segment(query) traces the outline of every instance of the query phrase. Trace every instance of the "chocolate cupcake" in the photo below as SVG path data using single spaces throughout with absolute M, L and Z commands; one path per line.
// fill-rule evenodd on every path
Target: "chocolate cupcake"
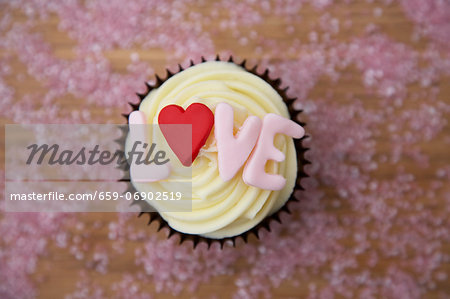
M 303 127 L 305 124 L 297 120 L 301 111 L 295 111 L 292 105 L 295 98 L 287 98 L 286 89 L 280 89 L 281 79 L 270 79 L 268 69 L 262 75 L 256 72 L 257 66 L 247 70 L 244 61 L 237 65 L 232 58 L 222 62 L 218 56 L 215 61 L 207 61 L 202 58 L 202 62 L 184 69 L 180 66 L 176 75 L 167 70 L 167 78 L 161 80 L 157 75 L 155 85 L 149 85 L 146 94 L 139 94 L 140 104 L 131 104 L 133 112 L 125 116 L 132 125 L 138 119 L 148 124 L 159 124 L 168 144 L 176 151 L 162 125 L 172 123 L 189 123 L 192 129 L 192 147 L 188 155 L 177 154 L 177 167 L 189 167 L 191 176 L 191 210 L 184 212 L 173 212 L 162 209 L 160 204 L 150 200 L 137 200 L 140 206 L 151 205 L 157 212 L 143 212 L 139 215 L 149 214 L 149 222 L 158 221 L 159 229 L 166 227 L 170 229 L 169 237 L 179 233 L 181 242 L 192 239 L 195 247 L 201 240 L 210 244 L 216 240 L 222 244 L 229 239 L 234 243 L 239 236 L 245 241 L 250 234 L 258 235 L 260 228 L 270 229 L 271 220 L 279 221 L 279 212 L 289 212 L 288 203 L 297 200 L 294 196 L 294 190 L 303 190 L 300 180 L 307 175 L 302 168 L 309 163 L 303 155 L 308 150 L 301 144 L 306 137 Z M 129 192 L 145 191 L 158 182 L 142 182 L 134 178 L 131 171 Z

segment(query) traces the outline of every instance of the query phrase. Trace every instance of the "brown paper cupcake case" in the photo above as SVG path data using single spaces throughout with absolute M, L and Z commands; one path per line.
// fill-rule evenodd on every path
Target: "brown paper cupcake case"
M 153 222 L 158 223 L 157 231 L 167 227 L 169 231 L 168 238 L 178 234 L 180 238 L 180 244 L 191 239 L 194 248 L 201 242 L 205 242 L 209 247 L 215 242 L 219 242 L 222 249 L 225 243 L 229 241 L 235 246 L 237 238 L 242 238 L 245 243 L 247 243 L 248 237 L 253 234 L 259 240 L 259 233 L 261 229 L 265 229 L 270 232 L 270 222 L 275 221 L 281 223 L 280 214 L 284 212 L 291 214 L 288 204 L 298 200 L 294 195 L 296 190 L 304 190 L 301 184 L 301 179 L 309 176 L 304 170 L 304 166 L 311 163 L 305 157 L 305 153 L 310 149 L 303 146 L 303 141 L 310 136 L 306 135 L 299 139 L 294 139 L 294 143 L 296 148 L 298 169 L 296 183 L 294 189 L 291 195 L 284 205 L 278 211 L 271 215 L 267 216 L 258 224 L 249 230 L 236 236 L 219 239 L 214 239 L 196 235 L 183 233 L 171 228 L 165 220 L 156 212 L 140 212 L 139 216 L 148 215 L 149 217 L 148 226 Z M 260 77 L 272 86 L 279 94 L 288 107 L 289 112 L 291 119 L 303 126 L 307 125 L 303 122 L 299 121 L 299 117 L 303 110 L 295 110 L 293 104 L 296 99 L 288 97 L 286 93 L 289 87 L 280 89 L 281 79 L 271 79 L 269 76 L 269 70 L 267 69 L 261 74 L 257 73 L 257 65 L 251 68 L 246 67 L 246 59 L 240 63 L 236 63 L 231 55 L 228 60 L 223 60 L 217 55 L 214 61 L 225 61 L 237 64 L 249 72 Z M 153 85 L 146 83 L 147 91 L 142 94 L 136 93 L 140 99 L 138 103 L 128 103 L 133 110 L 127 114 L 121 114 L 128 120 L 128 114 L 139 109 L 140 104 L 147 95 L 153 90 L 161 86 L 164 82 L 175 74 L 187 69 L 178 64 L 179 70 L 174 73 L 166 69 L 167 75 L 163 80 L 156 74 L 156 81 Z M 122 181 L 128 182 L 128 187 L 126 192 L 137 192 L 131 182 L 129 174 L 129 165 L 125 164 L 120 168 L 126 172 Z M 122 137 L 116 140 L 124 149 L 127 132 L 125 127 L 122 132 Z M 138 200 L 133 200 L 132 205 L 136 204 L 141 206 L 141 210 L 149 210 L 143 209 L 141 205 L 149 205 L 146 201 Z M 190 64 L 187 68 L 194 66 L 195 64 L 191 59 Z M 200 63 L 207 61 L 203 56 Z

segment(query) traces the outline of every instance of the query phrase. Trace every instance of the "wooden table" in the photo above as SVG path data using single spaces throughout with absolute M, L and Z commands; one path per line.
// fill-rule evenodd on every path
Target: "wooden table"
M 397 3 L 383 8 L 383 14 L 379 17 L 374 16 L 373 11 L 378 5 L 363 1 L 349 5 L 333 5 L 328 11 L 343 21 L 349 18 L 354 22 L 350 28 L 342 29 L 336 38 L 345 42 L 354 37 L 363 36 L 367 24 L 372 23 L 377 25 L 381 31 L 393 39 L 422 51 L 428 42 L 412 43 L 410 39 L 414 26 Z M 38 286 L 40 298 L 60 298 L 65 294 L 73 292 L 79 271 L 85 268 L 84 261 L 77 260 L 68 251 L 50 244 L 48 255 L 41 258 L 38 264 L 38 271 L 32 275 Z M 125 73 L 132 53 L 137 52 L 141 60 L 147 62 L 155 69 L 156 73 L 163 74 L 167 64 L 166 53 L 160 49 L 143 50 L 137 47 L 127 50 L 120 49 L 107 51 L 105 55 L 111 62 L 115 71 Z M 51 45 L 57 57 L 69 60 L 74 59 L 73 47 L 76 43 L 63 32 L 56 30 L 60 19 L 52 14 L 47 20 L 39 22 L 34 31 L 41 33 L 46 41 Z M 86 270 L 89 277 L 93 278 L 99 285 L 107 287 L 111 281 L 119 281 L 125 271 L 134 273 L 134 248 L 143 241 L 125 243 L 125 253 L 109 262 L 107 274 L 103 275 L 93 270 Z M 332 88 L 335 94 L 344 94 L 350 92 L 358 93 L 364 96 L 364 88 L 361 81 L 361 75 L 354 67 L 342 71 L 354 79 L 344 84 L 332 84 L 327 80 L 322 78 L 311 92 L 311 98 L 319 98 Z M 214 38 L 218 52 L 230 49 L 240 57 L 252 57 L 257 61 L 264 57 L 265 52 L 255 53 L 252 43 L 245 46 L 237 45 L 232 34 L 222 34 Z M 214 279 L 209 283 L 201 286 L 196 293 L 198 297 L 208 297 L 216 293 L 221 297 L 227 297 L 235 291 L 234 277 L 222 276 Z M 291 38 L 285 31 L 286 25 L 282 19 L 275 16 L 269 16 L 262 24 L 258 25 L 257 30 L 280 41 Z M 303 19 L 302 25 L 295 28 L 296 35 L 302 40 L 307 41 L 311 26 L 325 12 L 319 12 L 308 4 L 300 11 Z M 12 75 L 7 78 L 7 83 L 15 89 L 18 98 L 28 93 L 42 93 L 44 90 L 41 83 L 26 75 L 27 85 L 20 82 Z M 279 288 L 272 291 L 275 297 L 304 297 L 308 292 L 306 287 L 295 287 L 287 282 Z M 108 248 L 111 242 L 108 238 L 108 228 L 104 225 L 98 230 L 89 228 L 89 239 Z M 86 228 L 92 227 L 96 221 L 100 220 L 104 223 L 116 220 L 117 215 L 92 213 L 81 216 Z M 62 98 L 64 112 L 70 113 L 86 104 L 83 99 L 74 100 L 72 94 Z M 437 144 L 431 151 L 442 157 L 442 162 L 449 163 L 448 150 L 443 144 Z M 11 63 L 14 74 L 27 73 L 24 66 L 15 56 Z M 450 98 L 449 79 L 445 78 L 441 85 L 443 98 Z M 12 15 L 15 21 L 25 21 L 26 17 L 21 11 L 15 10 Z M 123 122 L 118 109 L 114 110 L 110 120 L 117 122 Z M 450 294 L 450 284 L 443 282 L 436 287 Z M 426 181 L 426 177 L 434 175 L 433 170 L 426 170 L 420 178 Z M 93 115 L 103 116 L 102 108 L 92 108 Z M 391 169 L 379 169 L 380 175 L 390 176 Z M 137 225 L 145 225 L 146 219 L 140 218 L 132 221 Z M 156 233 L 156 229 L 154 225 L 148 228 L 149 233 Z M 318 277 L 316 281 L 318 285 L 327 283 Z M 167 294 L 157 294 L 160 298 L 173 297 Z M 291 54 L 287 52 L 280 55 L 288 59 Z M 352 213 L 344 207 L 338 212 Z M 182 297 L 189 297 L 190 293 L 184 291 Z M 2 123 L 11 123 L 9 119 L 3 118 Z M 2 56 L 9 52 L 7 49 L 0 52 Z M 150 284 L 145 287 L 150 291 L 154 289 Z M 158 233 L 160 237 L 164 239 L 164 233 Z M 436 209 L 444 207 L 446 202 L 442 201 L 442 206 Z M 448 126 L 445 134 L 450 135 Z M 448 264 L 446 269 L 449 274 L 450 268 Z M 237 263 L 237 272 L 241 266 Z M 275 56 L 271 61 L 278 61 Z M 445 247 L 450 251 L 448 243 Z M 76 228 L 70 229 L 75 232 Z

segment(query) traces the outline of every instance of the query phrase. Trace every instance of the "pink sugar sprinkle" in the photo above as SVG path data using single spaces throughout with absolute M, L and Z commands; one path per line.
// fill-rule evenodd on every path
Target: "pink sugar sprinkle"
M 393 42 L 384 36 L 376 35 L 365 39 L 358 40 L 354 43 L 350 44 L 348 55 L 355 59 L 356 65 L 363 71 L 364 85 L 367 87 L 377 86 L 380 94 L 384 96 L 389 97 L 396 95 L 403 95 L 407 84 L 416 81 L 418 73 L 413 71 L 416 67 L 417 61 L 417 53 L 416 53 L 403 44 Z
M 122 100 L 128 98 L 131 102 L 135 97 L 134 92 L 138 91 L 143 88 L 143 83 L 150 73 L 146 63 L 137 63 L 130 65 L 130 75 L 122 75 L 111 73 L 111 67 L 108 61 L 98 53 L 91 56 L 81 56 L 73 61 L 63 61 L 53 57 L 51 50 L 47 44 L 36 34 L 30 34 L 25 26 L 16 25 L 9 31 L 4 42 L 6 47 L 17 50 L 17 54 L 23 63 L 27 65 L 29 74 L 46 83 L 46 87 L 51 90 L 42 101 L 49 107 L 53 107 L 57 97 L 68 93 L 78 97 L 86 97 L 91 105 L 107 106 L 117 106 L 124 110 L 128 103 Z M 13 119 L 24 119 L 18 111 Z M 9 114 L 7 110 L 3 112 Z
M 87 272 L 83 271 L 80 274 L 80 280 L 77 281 L 76 285 L 76 289 L 73 293 L 65 295 L 65 299 L 80 299 L 85 298 L 102 299 L 107 298 L 104 289 L 88 278 Z
M 450 35 L 450 4 L 448 1 L 436 0 L 425 1 L 415 0 L 402 0 L 401 3 L 406 13 L 416 24 L 419 34 L 424 35 L 429 37 L 438 43 L 447 47 L 447 49 L 450 45 L 450 39 L 448 38 Z
M 175 246 L 177 241 L 173 238 L 167 241 L 159 242 L 154 238 L 152 238 L 145 243 L 144 248 L 136 250 L 136 265 L 142 265 L 146 274 L 154 277 L 155 286 L 157 291 L 170 290 L 173 295 L 176 295 L 183 290 L 185 282 L 189 281 L 189 290 L 192 291 L 196 290 L 199 284 L 208 282 L 213 276 L 228 274 L 232 273 L 230 266 L 234 264 L 238 256 L 234 253 L 232 248 L 226 248 L 222 251 L 216 244 L 208 250 L 204 244 L 200 244 L 195 251 L 188 250 L 188 246 Z M 218 257 L 220 257 L 221 263 L 216 262 Z M 198 260 L 203 260 L 203 263 L 194 262 Z
M 202 55 L 211 59 L 217 51 L 224 57 L 240 55 L 237 47 L 254 49 L 255 57 L 246 57 L 251 62 L 270 69 L 270 77 L 280 77 L 290 96 L 297 97 L 295 107 L 303 109 L 309 135 L 307 156 L 313 163 L 305 168 L 312 177 L 301 180 L 306 191 L 296 193 L 301 202 L 289 205 L 293 215 L 281 214 L 282 224 L 271 223 L 271 232 L 261 231 L 260 240 L 248 244 L 238 241 L 235 249 L 228 243 L 222 251 L 216 243 L 209 251 L 203 243 L 194 250 L 189 242 L 179 246 L 177 236 L 166 241 L 164 233 L 157 234 L 133 213 L 109 214 L 94 223 L 84 214 L 9 213 L 0 210 L 0 298 L 28 298 L 38 296 L 41 281 L 30 276 L 40 272 L 39 261 L 52 243 L 57 252 L 42 259 L 50 260 L 64 252 L 83 269 L 66 298 L 110 298 L 111 294 L 125 298 L 148 298 L 161 293 L 177 295 L 196 291 L 225 277 L 232 282 L 225 290 L 236 298 L 272 297 L 289 292 L 290 297 L 325 298 L 343 297 L 394 298 L 448 297 L 448 245 L 450 241 L 450 162 L 444 148 L 450 144 L 448 133 L 450 106 L 447 98 L 450 57 L 448 51 L 450 31 L 449 3 L 441 0 L 400 1 L 400 7 L 415 27 L 414 34 L 422 44 L 400 42 L 385 31 L 384 19 L 391 14 L 392 0 L 366 1 L 370 5 L 360 10 L 369 17 L 367 21 L 349 14 L 343 19 L 338 12 L 352 9 L 353 1 L 227 1 L 216 2 L 207 9 L 206 2 L 180 1 L 52 1 L 20 0 L 1 4 L 3 14 L 0 18 L 0 114 L 9 122 L 47 123 L 51 119 L 59 123 L 98 123 L 116 121 L 119 113 L 128 111 L 127 101 L 138 101 L 134 93 L 143 91 L 145 82 L 154 74 L 144 50 L 158 49 L 165 53 L 168 67 L 191 60 L 199 62 Z M 54 16 L 58 16 L 56 27 L 72 40 L 74 57 L 64 60 L 56 55 L 58 44 L 51 43 L 39 25 Z M 281 20 L 279 39 L 259 28 L 274 16 Z M 109 59 L 107 53 L 126 49 L 127 68 L 117 72 L 114 58 Z M 360 35 L 337 38 L 358 24 L 367 30 Z M 65 97 L 86 105 L 79 110 L 67 112 Z M 43 90 L 34 92 L 16 87 L 28 84 L 28 80 L 36 81 Z M 220 32 L 237 43 L 225 46 L 215 36 Z M 131 261 L 124 271 L 119 260 Z M 55 259 L 49 271 L 61 266 Z M 4 184 L 5 173 L 1 171 L 0 184 Z M 13 16 L 23 12 L 22 22 Z M 19 62 L 25 71 L 14 69 Z M 305 15 L 312 9 L 317 16 Z M 221 288 L 216 295 L 223 296 Z
M 128 298 L 149 299 L 153 297 L 150 294 L 146 292 L 142 292 L 139 285 L 136 280 L 134 276 L 127 274 L 125 274 L 120 282 L 114 283 L 111 288 L 118 297 L 123 298 Z

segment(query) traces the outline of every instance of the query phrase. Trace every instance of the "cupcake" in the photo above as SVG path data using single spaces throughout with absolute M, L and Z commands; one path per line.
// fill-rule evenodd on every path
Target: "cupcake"
M 227 240 L 235 241 L 238 236 L 246 241 L 250 233 L 257 236 L 261 227 L 270 230 L 269 223 L 273 220 L 279 221 L 279 212 L 284 211 L 289 212 L 287 202 L 295 200 L 294 190 L 302 190 L 300 179 L 308 175 L 302 169 L 309 162 L 303 157 L 306 150 L 301 143 L 306 138 L 302 123 L 298 121 L 298 113 L 292 107 L 293 99 L 286 96 L 286 89 L 280 90 L 281 79 L 270 79 L 267 70 L 262 74 L 256 73 L 256 67 L 247 70 L 244 62 L 236 64 L 231 57 L 228 61 L 220 61 L 219 56 L 215 61 L 203 61 L 184 69 L 180 66 L 176 75 L 169 72 L 166 79 L 157 78 L 154 86 L 147 85 L 149 90 L 140 96 L 141 103 L 132 105 L 133 110 L 127 117 L 130 124 L 152 124 L 154 128 L 142 134 L 159 144 L 165 144 L 172 155 L 169 164 L 157 171 L 156 177 L 145 181 L 136 177 L 131 166 L 129 191 L 138 193 L 159 190 L 171 191 L 165 182 L 172 177 L 189 184 L 189 198 L 183 198 L 189 205 L 189 211 L 175 211 L 167 208 L 168 201 L 138 200 L 138 205 L 154 207 L 155 212 L 142 212 L 150 216 L 149 224 L 153 221 L 159 222 L 159 228 L 169 227 L 169 236 L 179 234 L 181 242 L 190 238 L 195 244 L 204 240 L 209 244 L 218 240 L 222 245 Z M 188 132 L 184 134 L 164 127 L 171 124 L 176 125 L 188 124 Z M 192 143 L 180 149 L 180 143 L 183 137 Z

